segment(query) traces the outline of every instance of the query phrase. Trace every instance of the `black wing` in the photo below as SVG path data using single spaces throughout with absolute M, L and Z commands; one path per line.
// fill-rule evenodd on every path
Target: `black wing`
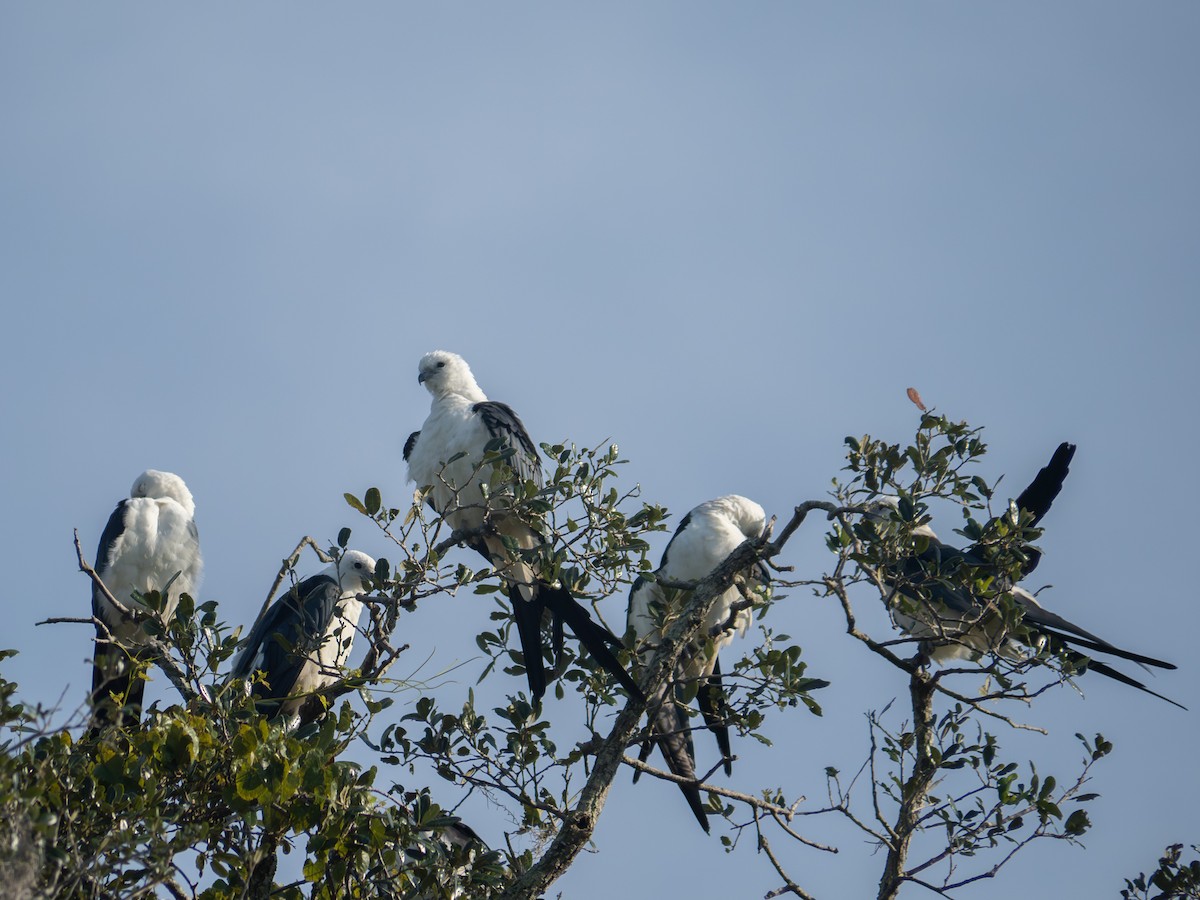
M 1032 524 L 1036 525 L 1048 511 L 1060 492 L 1069 471 L 1069 465 L 1076 450 L 1076 445 L 1063 441 L 1055 451 L 1050 462 L 1038 472 L 1034 479 L 1015 501 L 1019 509 L 1030 512 L 1033 516 Z
M 682 519 L 664 551 L 659 568 L 660 573 L 666 568 L 671 547 L 676 539 L 681 535 L 691 522 L 692 518 L 692 513 L 690 510 Z
M 420 431 L 416 431 L 411 433 L 405 442 L 402 453 L 404 462 L 407 462 L 416 443 L 420 435 Z
M 1017 508 L 1033 515 L 1030 525 L 1036 526 L 1046 514 L 1061 491 L 1064 482 L 1069 472 L 1069 466 L 1077 446 L 1064 441 L 1056 449 L 1049 463 L 1039 471 L 1035 477 L 1014 502 Z M 1025 550 L 1027 558 L 1021 570 L 1023 576 L 1029 575 L 1039 565 L 1042 554 L 1040 550 L 1031 546 Z
M 94 652 L 91 700 L 94 712 L 89 735 L 94 735 L 107 725 L 116 721 L 124 726 L 136 724 L 139 719 L 144 690 L 144 680 L 132 676 L 133 663 L 127 651 L 109 642 L 111 636 L 108 630 L 96 625 L 97 641 Z M 96 573 L 102 577 L 108 570 L 113 547 L 125 531 L 125 515 L 127 500 L 122 499 L 117 505 L 107 522 L 98 545 L 94 566 Z M 107 600 L 97 586 L 93 583 L 91 602 L 93 616 L 115 627 L 121 616 L 109 607 Z M 125 697 L 125 710 L 117 710 L 110 698 L 113 694 Z M 123 602 L 130 598 L 117 598 Z
M 980 607 L 976 599 L 970 594 L 949 586 L 947 580 L 955 575 L 961 567 L 985 568 L 991 565 L 976 554 L 943 544 L 935 539 L 931 539 L 925 551 L 902 560 L 893 568 L 883 573 L 886 582 L 910 598 L 918 601 L 921 597 L 911 589 L 918 587 L 926 588 L 930 602 L 942 605 L 953 612 L 965 615 L 971 615 L 978 612 Z
M 591 618 L 590 613 L 565 588 L 552 586 L 540 580 L 537 586 L 538 601 L 544 609 L 548 609 L 554 618 L 569 626 L 582 645 L 600 666 L 609 672 L 628 693 L 645 703 L 646 698 L 631 675 L 625 671 L 617 658 L 609 647 L 622 648 L 623 642 L 604 626 Z M 561 629 L 562 624 L 555 623 L 554 628 Z
M 123 499 L 117 505 L 110 517 L 103 531 L 97 548 L 94 566 L 96 573 L 101 576 L 108 570 L 113 547 L 125 530 L 125 513 L 128 500 Z M 100 599 L 103 596 L 97 587 L 93 584 L 93 614 L 99 616 L 101 612 Z M 123 602 L 129 598 L 117 598 Z
M 521 421 L 512 408 L 503 403 L 492 401 L 483 401 L 472 406 L 472 411 L 480 415 L 489 434 L 494 439 L 499 439 L 515 451 L 508 463 L 517 477 L 522 481 L 532 480 L 541 487 L 542 481 L 541 468 L 537 449 Z
M 1082 669 L 1093 671 L 1155 696 L 1181 708 L 1181 704 L 1150 689 L 1140 682 L 1114 669 L 1107 664 L 1070 649 L 1074 647 L 1108 654 L 1144 665 L 1167 669 L 1176 669 L 1174 664 L 1120 648 L 1016 593 L 1012 596 L 1021 607 L 1023 621 L 1033 632 L 1046 638 L 1054 649 L 1066 654 L 1067 658 Z M 919 586 L 926 588 L 931 601 L 957 613 L 974 614 L 981 609 L 974 595 L 949 587 L 944 580 L 950 570 L 943 566 L 967 565 L 974 567 L 985 567 L 986 563 L 968 553 L 932 541 L 930 548 L 923 554 L 906 559 L 898 568 L 898 573 L 885 573 L 885 580 L 906 595 L 915 599 L 919 596 L 912 589 Z M 931 571 L 924 567 L 935 562 L 942 566 Z
M 728 700 L 723 687 L 719 658 L 714 661 L 712 673 L 700 683 L 697 695 L 698 705 L 707 726 L 716 738 L 719 750 L 722 755 L 725 775 L 732 775 L 732 757 L 728 723 Z
M 341 592 L 336 581 L 327 575 L 317 575 L 303 580 L 275 603 L 247 637 L 245 654 L 239 660 L 233 674 L 245 678 L 253 674 L 250 670 L 261 648 L 262 660 L 254 667 L 264 672 L 266 683 L 254 685 L 255 696 L 264 699 L 282 699 L 290 694 L 310 654 L 318 648 L 334 615 Z
M 710 829 L 699 787 L 696 783 L 695 757 L 688 717 L 673 697 L 669 685 L 662 695 L 662 700 L 652 715 L 650 729 L 671 773 L 681 778 L 691 779 L 693 783 L 679 783 L 679 787 L 694 816 L 705 832 L 709 833 Z

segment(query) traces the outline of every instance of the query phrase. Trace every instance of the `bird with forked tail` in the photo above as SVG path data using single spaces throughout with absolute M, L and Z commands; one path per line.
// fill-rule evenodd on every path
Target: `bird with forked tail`
M 490 484 L 496 464 L 484 461 L 490 449 L 501 447 L 507 454 L 506 463 L 517 482 L 543 484 L 537 449 L 517 414 L 506 404 L 489 400 L 479 387 L 466 361 L 455 353 L 437 350 L 420 359 L 418 380 L 432 395 L 431 410 L 421 430 L 409 436 L 403 449 L 410 480 L 426 490 L 426 502 L 454 528 L 469 535 L 465 542 L 488 560 L 506 584 L 524 660 L 529 688 L 535 702 L 545 694 L 547 681 L 542 642 L 543 619 L 549 616 L 558 645 L 564 625 L 569 627 L 590 655 L 634 697 L 645 699 L 633 678 L 625 671 L 613 651 L 622 647 L 621 640 L 589 614 L 564 586 L 540 573 L 533 552 L 548 545 L 546 535 L 502 503 L 485 499 L 484 487 Z

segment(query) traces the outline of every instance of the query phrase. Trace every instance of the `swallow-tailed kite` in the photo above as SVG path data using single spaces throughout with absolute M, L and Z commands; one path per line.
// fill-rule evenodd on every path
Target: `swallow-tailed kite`
M 135 480 L 128 499 L 118 502 L 101 536 L 96 556 L 95 571 L 114 598 L 130 611 L 146 611 L 139 598 L 156 590 L 164 597 L 160 612 L 163 623 L 170 622 L 182 593 L 195 594 L 202 576 L 202 564 L 192 495 L 179 475 L 148 469 Z M 125 727 L 139 722 L 145 681 L 133 675 L 134 661 L 146 637 L 140 624 L 114 606 L 98 587 L 92 586 L 92 615 L 105 624 L 96 626 L 97 635 L 91 696 L 93 732 L 115 721 Z
M 706 577 L 746 540 L 761 537 L 767 520 L 762 506 L 742 496 L 728 495 L 699 504 L 683 518 L 664 553 L 654 581 L 639 577 L 632 586 L 626 623 L 634 639 L 638 665 L 642 670 L 648 665 L 667 628 L 684 608 L 691 593 L 663 586 L 658 579 L 692 583 Z M 683 651 L 672 680 L 646 704 L 652 718 L 650 729 L 672 773 L 682 778 L 696 779 L 694 750 L 686 712 L 673 693 L 694 683 L 702 715 L 717 741 L 727 774 L 731 773 L 731 747 L 724 711 L 725 699 L 717 653 L 748 628 L 753 615 L 737 586 L 732 586 L 716 601 L 694 642 Z M 707 833 L 709 827 L 697 785 L 679 785 L 698 822 Z M 766 594 L 770 575 L 760 562 L 745 573 L 752 591 Z M 650 742 L 642 747 L 641 759 L 648 757 Z
M 436 884 L 429 885 L 427 891 L 422 891 L 420 882 L 413 884 L 418 898 L 447 895 L 451 900 L 467 897 L 472 874 L 480 864 L 480 857 L 497 857 L 479 835 L 462 820 L 444 813 L 433 823 L 418 823 L 413 810 L 407 809 L 410 820 L 422 833 L 420 837 L 405 849 L 405 857 L 412 862 L 421 862 L 437 871 Z M 490 867 L 485 863 L 482 868 Z
M 539 701 L 545 692 L 546 681 L 541 634 L 543 613 L 550 613 L 557 645 L 561 640 L 562 624 L 568 625 L 587 651 L 634 696 L 644 699 L 632 677 L 624 671 L 610 647 L 622 647 L 621 641 L 589 614 L 567 589 L 540 576 L 530 552 L 548 543 L 545 535 L 495 502 L 490 507 L 481 489 L 492 477 L 493 466 L 482 462 L 489 448 L 501 447 L 512 452 L 506 462 L 517 480 L 542 485 L 542 475 L 537 449 L 516 413 L 507 404 L 487 400 L 463 357 L 441 350 L 427 353 L 420 361 L 418 379 L 432 395 L 431 410 L 421 430 L 409 436 L 403 449 L 410 480 L 430 489 L 426 501 L 454 528 L 469 532 L 467 544 L 488 559 L 507 584 L 532 696 Z M 505 540 L 513 542 L 523 554 L 514 557 Z
M 1070 662 L 1180 706 L 1133 678 L 1072 648 L 1103 653 L 1160 669 L 1176 669 L 1174 664 L 1121 649 L 1039 605 L 1033 594 L 1012 582 L 1001 583 L 1020 611 L 1022 624 L 1031 632 L 1026 638 L 1013 635 L 1001 618 L 994 599 L 987 600 L 946 584 L 947 576 L 961 569 L 979 570 L 985 576 L 996 569 L 984 544 L 978 543 L 962 549 L 943 544 L 928 524 L 918 523 L 911 532 L 923 548 L 880 574 L 892 590 L 888 601 L 894 623 L 905 632 L 928 642 L 929 656 L 940 663 L 955 658 L 977 658 L 988 651 L 1015 658 L 1026 655 L 1026 645 L 1065 651 Z M 1016 508 L 1032 514 L 1031 525 L 1037 525 L 1049 510 L 1068 473 L 1075 446 L 1065 442 L 1058 447 L 1050 461 L 1015 501 Z M 896 497 L 879 497 L 867 517 L 878 524 L 893 521 L 898 502 Z M 1023 578 L 1040 562 L 1040 551 L 1028 547 L 1020 572 Z
M 370 591 L 376 561 L 361 551 L 350 550 L 320 573 L 302 580 L 276 601 L 257 623 L 243 643 L 243 650 L 233 666 L 232 675 L 249 680 L 256 670 L 262 673 L 261 680 L 255 680 L 251 688 L 260 708 L 273 718 L 282 715 L 286 720 L 309 717 L 304 708 L 314 693 L 338 680 L 349 657 L 362 610 L 358 595 Z

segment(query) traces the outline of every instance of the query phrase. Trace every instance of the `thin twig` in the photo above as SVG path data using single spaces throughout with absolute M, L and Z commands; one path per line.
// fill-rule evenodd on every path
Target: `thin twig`
M 306 535 L 298 543 L 293 551 L 284 559 L 267 595 L 251 628 L 259 622 L 268 610 L 279 588 L 288 574 L 296 564 L 305 546 L 311 547 L 322 562 L 328 564 L 332 562 L 332 558 L 318 545 L 314 538 Z
M 636 770 L 666 781 L 684 785 L 693 785 L 701 790 L 744 803 L 750 806 L 776 816 L 781 816 L 790 820 L 795 814 L 795 807 L 806 799 L 802 797 L 797 799 L 792 807 L 783 807 L 747 794 L 709 784 L 700 779 L 687 778 L 656 768 L 631 757 L 622 755 L 622 763 Z M 722 768 L 719 763 L 716 768 Z

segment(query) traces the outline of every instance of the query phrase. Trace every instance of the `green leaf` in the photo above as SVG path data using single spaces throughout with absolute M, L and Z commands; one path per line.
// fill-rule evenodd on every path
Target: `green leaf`
M 1068 817 L 1063 827 L 1065 833 L 1069 835 L 1076 836 L 1084 834 L 1091 825 L 1089 817 L 1086 811 L 1082 809 L 1077 809 Z

